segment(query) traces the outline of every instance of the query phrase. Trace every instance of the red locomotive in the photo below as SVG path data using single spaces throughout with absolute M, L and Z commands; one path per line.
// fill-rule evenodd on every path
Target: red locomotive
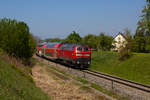
M 49 59 L 57 61 L 63 61 L 63 62 L 83 68 L 88 68 L 90 66 L 91 60 L 91 52 L 89 46 L 81 44 L 65 43 L 59 43 L 55 42 L 57 43 L 39 43 L 41 44 L 37 45 L 36 54 L 40 56 L 42 56 Z

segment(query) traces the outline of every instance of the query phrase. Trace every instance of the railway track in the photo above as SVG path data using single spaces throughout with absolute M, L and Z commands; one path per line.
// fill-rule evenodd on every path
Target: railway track
M 107 74 L 99 72 L 98 72 L 91 70 L 82 70 L 82 72 L 90 74 L 98 77 L 103 78 L 112 82 L 112 89 L 113 87 L 114 82 L 117 83 L 128 86 L 132 88 L 133 88 L 146 92 L 150 93 L 150 86 L 148 85 L 146 85 L 139 83 L 124 79 L 123 79 L 119 77 L 114 76 Z
M 116 83 L 117 83 L 128 86 L 132 88 L 133 88 L 146 92 L 150 93 L 150 85 L 147 85 L 139 83 L 124 79 L 119 77 L 104 73 L 91 70 L 87 69 L 89 70 L 78 70 L 88 74 L 90 74 L 94 76 L 102 78 L 108 80 L 112 82 L 112 87 L 113 89 L 113 84 Z M 55 63 L 57 62 L 52 62 Z M 47 58 L 46 60 L 48 60 Z M 68 67 L 67 65 L 66 67 Z
M 115 91 L 119 94 L 134 100 L 150 100 L 150 85 L 140 84 L 142 83 L 135 82 L 128 80 L 115 76 L 109 74 L 101 73 L 103 72 L 98 72 L 91 70 L 84 70 L 74 69 L 70 67 L 66 66 L 68 65 L 58 64 L 55 62 L 47 59 L 44 60 L 48 60 L 46 62 L 48 61 L 48 65 L 49 64 L 49 60 L 50 62 L 54 63 L 52 65 L 56 66 L 59 69 L 67 73 L 68 73 L 81 77 L 85 78 L 85 79 L 101 86 L 106 89 Z M 42 59 L 44 58 L 39 58 Z M 120 92 L 117 92 L 118 91 Z

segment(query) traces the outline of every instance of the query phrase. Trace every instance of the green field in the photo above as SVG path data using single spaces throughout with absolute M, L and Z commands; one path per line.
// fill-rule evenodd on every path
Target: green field
M 114 75 L 130 80 L 150 85 L 150 53 L 134 53 L 132 57 L 124 61 L 119 61 L 117 58 L 117 53 L 115 52 L 108 52 L 104 51 L 102 52 L 93 52 L 92 55 L 92 60 L 90 69 Z
M 36 87 L 31 77 L 25 74 L 19 69 L 13 65 L 10 65 L 5 62 L 5 61 L 0 58 L 0 100 L 47 100 L 49 99 L 47 95 L 43 93 L 40 89 Z

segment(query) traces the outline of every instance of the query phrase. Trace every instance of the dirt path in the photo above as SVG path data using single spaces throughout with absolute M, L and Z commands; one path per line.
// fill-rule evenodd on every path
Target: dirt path
M 39 87 L 46 93 L 54 100 L 107 100 L 104 97 L 94 93 L 95 92 L 88 91 L 81 89 L 81 86 L 73 84 L 73 80 L 69 79 L 71 80 L 65 80 L 61 79 L 55 75 L 53 74 L 55 73 L 49 73 L 51 72 L 47 71 L 46 67 L 38 65 L 35 65 L 32 70 L 33 78 L 37 86 Z

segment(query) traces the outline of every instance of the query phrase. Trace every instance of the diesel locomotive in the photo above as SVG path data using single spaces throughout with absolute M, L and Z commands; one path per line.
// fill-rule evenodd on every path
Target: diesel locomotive
M 89 46 L 82 44 L 65 43 L 62 43 L 56 42 L 54 43 L 39 43 L 36 48 L 36 54 L 43 57 L 53 60 L 60 62 L 66 63 L 72 65 L 73 65 L 80 68 L 88 68 L 90 66 L 91 62 L 91 51 Z

